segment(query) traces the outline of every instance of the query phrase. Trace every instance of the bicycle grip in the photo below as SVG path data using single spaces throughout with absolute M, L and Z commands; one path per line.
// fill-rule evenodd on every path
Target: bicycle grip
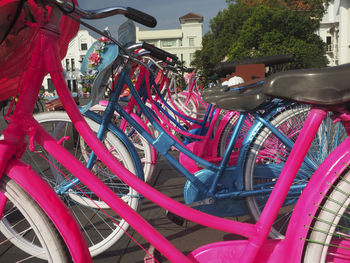
M 164 61 L 168 60 L 166 58 L 168 57 L 174 60 L 177 60 L 178 58 L 177 56 L 165 51 L 154 46 L 146 42 L 144 42 L 142 46 L 145 49 L 151 52 L 151 55 L 155 57 Z
M 127 12 L 125 14 L 126 17 L 132 20 L 148 27 L 154 27 L 157 25 L 157 21 L 154 17 L 149 15 L 145 13 L 130 7 L 128 7 L 126 8 Z

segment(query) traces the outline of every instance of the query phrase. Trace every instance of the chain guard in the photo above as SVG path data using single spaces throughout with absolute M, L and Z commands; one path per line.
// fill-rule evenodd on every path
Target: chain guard
M 236 216 L 240 216 L 248 214 L 248 210 L 244 199 L 235 199 L 231 197 L 216 200 L 208 197 L 206 192 L 201 191 L 192 183 L 188 180 L 185 185 L 184 190 L 184 199 L 186 204 L 200 211 L 213 215 L 221 217 Z M 215 172 L 207 169 L 203 169 L 194 174 L 195 176 L 209 188 L 213 181 L 215 177 Z M 225 182 L 222 184 L 218 183 L 218 191 L 226 191 L 224 185 L 232 184 L 234 174 L 231 170 L 224 172 L 219 182 Z

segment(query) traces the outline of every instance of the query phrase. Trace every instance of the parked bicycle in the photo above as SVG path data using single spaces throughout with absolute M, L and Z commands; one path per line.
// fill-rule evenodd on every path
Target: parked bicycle
M 258 108 L 248 108 L 250 103 L 254 102 L 251 97 L 244 94 L 260 89 L 262 81 L 250 84 L 246 87 L 235 87 L 239 93 L 243 93 L 239 98 L 240 102 L 238 110 L 244 111 L 240 116 L 228 113 L 226 122 L 221 123 L 220 133 L 215 134 L 215 146 L 220 142 L 220 146 L 207 147 L 218 152 L 223 152 L 223 157 L 211 158 L 212 163 L 198 156 L 210 141 L 212 130 L 207 134 L 206 141 L 193 143 L 187 148 L 164 130 L 149 112 L 138 95 L 141 88 L 147 88 L 144 84 L 149 77 L 146 68 L 141 68 L 135 90 L 131 83 L 129 87 L 137 103 L 143 110 L 145 115 L 159 132 L 160 136 L 155 138 L 144 128 L 145 126 L 136 115 L 130 115 L 117 101 L 130 73 L 122 69 L 117 82 L 110 96 L 110 102 L 106 109 L 106 115 L 101 117 L 90 111 L 86 111 L 85 115 L 98 123 L 102 124 L 98 130 L 99 138 L 103 138 L 106 131 L 117 131 L 118 128 L 109 123 L 114 111 L 118 112 L 118 118 L 123 117 L 132 128 L 131 133 L 135 130 L 157 149 L 166 159 L 189 179 L 184 188 L 184 196 L 186 204 L 205 212 L 219 216 L 239 216 L 251 213 L 254 219 L 258 219 L 298 135 L 309 111 L 309 107 L 292 104 L 277 100 L 264 104 Z M 295 180 L 293 189 L 288 196 L 284 204 L 284 212 L 280 214 L 271 233 L 272 237 L 282 237 L 285 232 L 292 209 L 298 197 L 312 174 L 333 148 L 341 142 L 345 133 L 341 128 L 340 124 L 333 125 L 329 118 L 323 124 L 324 128 L 319 131 L 304 163 Z M 50 127 L 51 133 L 56 134 L 57 130 L 72 132 L 72 126 L 67 115 L 55 113 L 51 117 L 47 114 L 39 117 L 39 122 Z M 71 198 L 71 188 L 75 186 L 58 174 L 54 180 L 50 180 L 61 195 L 67 195 Z M 88 165 L 94 163 L 96 156 L 82 153 Z M 180 151 L 180 161 L 176 160 L 169 152 L 174 147 Z M 46 171 L 52 172 L 51 163 L 47 169 L 41 167 L 43 178 L 50 178 Z M 212 92 L 207 91 L 207 99 L 213 99 Z M 104 69 L 108 76 L 98 76 L 102 79 L 108 79 L 109 71 Z M 233 149 L 240 149 L 239 153 L 232 154 Z M 148 99 L 151 96 L 150 87 L 148 87 Z M 110 245 L 119 240 L 114 238 Z M 210 126 L 213 128 L 217 119 Z M 94 129 L 97 133 L 97 123 Z M 79 138 L 79 144 L 84 145 Z M 109 172 L 107 178 L 112 178 Z M 112 150 L 116 147 L 107 147 Z M 133 45 L 134 49 L 140 47 Z M 60 137 L 67 136 L 63 133 Z M 256 151 L 257 146 L 261 151 Z M 123 135 L 119 140 L 123 141 Z M 216 147 L 222 147 L 216 151 Z M 234 135 L 230 136 L 232 130 Z M 328 135 L 329 139 L 325 141 Z
M 60 12 L 55 5 L 43 6 L 33 5 L 33 10 L 38 11 L 51 7 L 50 18 L 39 21 L 40 27 L 34 27 L 37 33 L 36 44 L 31 60 L 32 64 L 27 68 L 18 103 L 12 116 L 8 127 L 4 132 L 5 139 L 1 142 L 1 171 L 6 171 L 1 183 L 6 186 L 12 185 L 3 179 L 10 178 L 20 185 L 35 201 L 22 208 L 26 211 L 38 211 L 34 204 L 38 204 L 58 231 L 53 236 L 43 235 L 41 241 L 55 241 L 62 237 L 74 261 L 79 262 L 91 262 L 90 255 L 82 236 L 70 213 L 46 183 L 29 167 L 18 160 L 25 146 L 24 137 L 27 133 L 32 150 L 34 140 L 44 147 L 57 161 L 62 163 L 77 176 L 78 180 L 90 189 L 113 210 L 118 212 L 122 218 L 127 218 L 130 224 L 172 262 L 206 262 L 214 260 L 222 260 L 248 262 L 278 262 L 298 262 L 302 260 L 306 262 L 348 260 L 348 251 L 347 230 L 335 227 L 341 224 L 347 225 L 346 211 L 349 201 L 348 166 L 350 162 L 348 151 L 350 142 L 348 138 L 334 150 L 318 169 L 302 193 L 295 207 L 284 239 L 267 239 L 271 227 L 290 190 L 292 183 L 323 120 L 329 109 L 333 112 L 335 118 L 343 122 L 348 133 L 348 112 L 345 107 L 349 100 L 347 85 L 344 85 L 348 77 L 349 65 L 327 69 L 320 69 L 279 74 L 265 83 L 262 94 L 260 89 L 249 92 L 237 97 L 250 97 L 257 107 L 266 101 L 264 94 L 314 105 L 273 189 L 257 224 L 241 223 L 208 215 L 183 205 L 159 193 L 120 165 L 90 129 L 79 112 L 68 90 L 61 72 L 59 52 L 50 52 L 57 49 L 55 34 L 50 30 L 54 25 L 58 26 Z M 189 220 L 220 230 L 241 235 L 248 239 L 213 243 L 199 248 L 185 256 L 155 230 L 111 190 L 107 187 L 89 170 L 72 156 L 39 126 L 31 116 L 37 92 L 46 71 L 50 72 L 53 82 L 60 97 L 77 130 L 81 134 L 97 156 L 116 174 L 138 192 L 157 204 Z M 56 247 L 51 242 L 43 246 L 46 253 L 59 262 L 70 259 L 59 241 Z M 84 11 L 64 1 L 51 1 L 63 8 L 69 8 L 73 14 L 83 16 Z M 214 101 L 219 105 L 227 100 L 238 101 L 235 92 L 230 92 Z M 131 9 L 117 8 L 118 12 L 136 16 L 140 14 Z M 36 220 L 29 221 L 36 230 L 41 221 L 39 216 Z M 132 81 L 125 76 L 126 83 L 132 88 Z M 11 196 L 8 188 L 3 188 L 6 196 Z M 64 250 L 60 257 L 51 253 Z M 238 102 L 237 108 L 231 105 L 231 111 L 241 107 Z M 2 194 L 1 204 L 5 204 L 6 200 Z M 286 88 L 291 88 L 291 92 L 286 94 Z M 336 92 L 329 93 L 329 86 Z M 45 14 L 36 12 L 39 18 Z M 94 12 L 98 17 L 101 12 Z M 36 233 L 43 233 L 40 229 Z M 48 59 L 53 54 L 57 55 Z

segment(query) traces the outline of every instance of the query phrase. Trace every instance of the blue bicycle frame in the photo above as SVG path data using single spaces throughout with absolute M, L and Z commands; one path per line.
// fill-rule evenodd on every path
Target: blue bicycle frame
M 238 216 L 248 213 L 243 199 L 248 196 L 271 193 L 271 189 L 245 191 L 243 183 L 244 174 L 242 165 L 253 136 L 263 126 L 267 127 L 273 134 L 289 148 L 293 148 L 293 142 L 267 121 L 279 111 L 289 105 L 277 100 L 273 101 L 273 104 L 266 109 L 264 114 L 256 112 L 245 112 L 241 113 L 237 121 L 224 155 L 219 165 L 211 163 L 197 156 L 177 142 L 158 124 L 153 115 L 143 101 L 134 87 L 130 78 L 127 70 L 123 69 L 119 75 L 119 80 L 111 95 L 105 114 L 102 117 L 90 111 L 86 111 L 86 116 L 101 124 L 98 134 L 103 135 L 108 129 L 112 131 L 117 131 L 116 136 L 120 136 L 125 139 L 122 131 L 109 122 L 114 111 L 118 112 L 122 118 L 123 118 L 132 126 L 161 154 L 181 173 L 188 179 L 185 188 L 185 202 L 192 206 L 195 206 L 210 213 L 222 216 Z M 137 123 L 124 109 L 118 102 L 118 98 L 125 83 L 128 86 L 137 103 L 146 117 L 159 133 L 158 137 L 154 138 Z M 253 115 L 256 120 L 250 130 L 251 132 L 245 137 L 238 159 L 236 166 L 228 166 L 229 157 L 237 140 L 241 129 L 248 114 Z M 176 148 L 201 166 L 206 168 L 193 174 L 181 165 L 178 160 L 169 153 L 172 147 Z M 276 164 L 271 164 L 269 168 L 267 164 L 259 170 L 263 172 L 272 170 Z M 313 167 L 316 165 L 306 158 L 305 165 Z M 305 185 L 301 184 L 291 188 L 302 189 Z M 214 203 L 219 209 L 212 209 Z M 217 204 L 223 202 L 222 208 Z M 231 207 L 228 210 L 227 203 Z M 92 163 L 94 156 L 91 156 Z

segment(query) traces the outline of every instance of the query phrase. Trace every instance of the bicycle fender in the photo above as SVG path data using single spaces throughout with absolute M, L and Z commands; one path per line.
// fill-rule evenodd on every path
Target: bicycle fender
M 109 122 L 108 127 L 108 128 L 117 138 L 121 140 L 123 144 L 124 144 L 131 155 L 132 156 L 135 163 L 137 176 L 142 180 L 144 181 L 144 174 L 141 162 L 134 146 L 131 142 L 127 136 L 120 128 L 116 126 Z M 87 110 L 83 115 L 98 123 L 102 123 L 102 117 L 94 112 L 90 110 Z
M 138 115 L 134 113 L 130 113 L 130 116 L 138 122 L 147 133 L 152 134 L 152 133 L 149 129 L 145 123 Z M 98 104 L 95 105 L 90 108 L 90 111 L 99 110 L 105 110 L 108 103 L 108 100 L 106 105 Z M 157 153 L 153 145 L 151 145 L 152 157 L 153 160 L 155 160 L 155 162 L 151 164 L 153 165 L 156 165 Z M 104 103 L 103 100 L 102 103 Z M 101 101 L 100 102 L 101 104 Z
M 50 186 L 28 165 L 18 160 L 14 159 L 9 162 L 5 172 L 12 179 L 24 189 L 40 206 L 51 220 L 61 235 L 65 242 L 73 259 L 74 262 L 92 262 L 91 256 L 84 238 L 81 231 L 69 209 L 64 204 Z

